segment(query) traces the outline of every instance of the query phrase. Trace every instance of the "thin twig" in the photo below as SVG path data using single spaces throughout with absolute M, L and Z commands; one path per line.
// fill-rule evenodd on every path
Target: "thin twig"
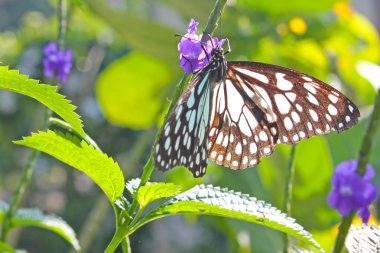
M 294 178 L 295 170 L 295 157 L 296 145 L 292 145 L 291 152 L 287 169 L 287 175 L 285 188 L 284 203 L 284 208 L 283 206 L 284 211 L 289 217 L 291 216 L 291 212 L 292 194 Z M 284 247 L 283 252 L 286 253 L 288 252 L 289 243 L 290 239 L 288 234 L 284 234 Z
M 367 130 L 365 134 L 361 148 L 359 154 L 358 162 L 358 166 L 356 172 L 360 174 L 360 175 L 364 175 L 366 171 L 366 166 L 369 160 L 369 156 L 373 145 L 373 140 L 375 139 L 377 131 L 379 126 L 380 116 L 380 89 L 379 89 L 376 97 L 374 107 L 369 123 Z M 333 252 L 336 253 L 340 253 L 344 245 L 345 240 L 353 219 L 355 215 L 355 212 L 351 212 L 350 215 L 343 217 L 341 224 L 339 228 L 339 232 L 336 240 Z

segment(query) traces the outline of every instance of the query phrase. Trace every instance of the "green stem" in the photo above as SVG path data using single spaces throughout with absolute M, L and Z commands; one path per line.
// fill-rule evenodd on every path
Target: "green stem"
M 287 170 L 287 174 L 285 190 L 284 201 L 284 212 L 289 216 L 291 216 L 291 212 L 292 194 L 293 186 L 295 171 L 295 157 L 296 145 L 293 145 L 292 147 L 288 165 Z M 290 237 L 286 234 L 284 234 L 284 247 L 283 252 L 286 253 L 288 252 Z
M 212 34 L 218 25 L 218 22 L 221 17 L 222 12 L 227 1 L 228 0 L 217 0 L 212 11 L 208 20 L 208 22 L 203 32 L 205 36 L 202 36 L 202 41 L 205 42 L 205 40 L 209 39 L 208 35 Z
M 364 175 L 366 171 L 366 166 L 369 160 L 369 156 L 373 145 L 373 140 L 375 139 L 377 131 L 379 126 L 380 116 L 380 90 L 379 88 L 376 98 L 373 111 L 371 116 L 367 130 L 365 134 L 361 148 L 359 153 L 358 166 L 356 172 L 360 174 L 360 175 Z M 333 252 L 338 253 L 342 252 L 343 246 L 350 227 L 353 219 L 355 215 L 354 211 L 347 216 L 343 217 L 341 224 L 339 228 L 339 232 L 336 241 Z
M 22 173 L 22 175 L 15 192 L 14 192 L 9 209 L 6 213 L 4 220 L 2 233 L 1 237 L 1 241 L 5 242 L 7 238 L 9 232 L 12 227 L 12 220 L 15 213 L 19 205 L 24 192 L 25 192 L 25 189 L 29 183 L 32 174 L 33 168 L 37 160 L 40 153 L 40 152 L 36 150 L 32 150 L 32 151 L 28 159 L 27 164 Z
M 10 206 L 5 215 L 2 232 L 1 237 L 1 241 L 6 241 L 9 232 L 12 227 L 12 220 L 15 213 L 20 203 L 25 190 L 29 183 L 32 175 L 33 168 L 39 156 L 40 152 L 36 150 L 32 150 L 27 162 L 26 166 L 23 171 L 20 180 L 11 200 Z M 49 121 L 48 120 L 52 113 L 50 109 L 46 109 L 44 121 L 43 129 L 48 129 L 49 125 Z
M 65 36 L 67 28 L 67 1 L 65 0 L 59 0 L 58 13 L 59 30 L 58 33 L 58 43 L 60 51 L 65 49 Z
M 125 240 L 123 240 L 121 244 L 123 253 L 131 253 L 130 242 L 129 237 L 126 237 Z
M 217 23 L 220 18 L 223 8 L 227 1 L 225 0 L 217 0 L 213 10 L 210 15 L 208 22 L 204 31 L 204 33 L 210 34 L 214 31 L 217 26 Z M 151 155 L 145 166 L 144 165 L 143 173 L 138 189 L 143 186 L 147 183 L 152 173 L 154 168 L 152 156 L 154 149 L 162 130 L 162 127 L 158 132 L 155 139 L 154 146 L 153 144 Z M 165 118 L 170 114 L 182 92 L 188 79 L 188 75 L 184 75 L 180 82 L 177 85 L 176 91 L 174 95 Z M 138 203 L 136 197 L 135 197 L 130 208 L 129 212 L 129 216 L 132 217 L 138 207 Z M 127 216 L 124 224 L 129 224 L 132 219 Z
M 118 227 L 116 230 L 115 234 L 108 246 L 104 252 L 105 253 L 114 253 L 118 246 L 125 237 L 126 233 L 127 233 L 127 229 L 122 227 Z

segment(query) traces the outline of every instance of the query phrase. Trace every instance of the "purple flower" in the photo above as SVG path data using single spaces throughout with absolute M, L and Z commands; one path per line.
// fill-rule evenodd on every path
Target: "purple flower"
M 368 163 L 366 167 L 366 173 L 362 176 L 356 173 L 356 169 L 358 165 L 358 161 L 354 160 L 350 161 L 346 161 L 338 165 L 335 170 L 332 180 L 333 189 L 328 196 L 328 204 L 333 208 L 337 209 L 342 216 L 346 216 L 353 211 L 358 211 L 358 215 L 360 216 L 364 223 L 367 223 L 370 215 L 368 207 L 377 197 L 377 187 L 369 181 L 375 176 L 374 168 Z
M 44 46 L 44 59 L 43 57 L 44 75 L 47 77 L 54 77 L 58 79 L 62 83 L 66 81 L 68 76 L 70 73 L 72 67 L 73 55 L 70 49 L 66 49 L 65 51 L 60 50 L 56 42 L 51 42 Z
M 213 38 L 205 43 L 201 43 L 202 35 L 198 35 L 196 34 L 199 23 L 192 19 L 191 20 L 188 27 L 188 32 L 182 38 L 178 45 L 178 49 L 180 53 L 180 59 L 179 66 L 182 67 L 187 74 L 190 74 L 202 69 L 208 65 L 209 59 L 211 59 L 211 53 L 213 48 L 217 47 L 221 47 L 225 41 L 225 38 L 219 41 L 218 38 Z

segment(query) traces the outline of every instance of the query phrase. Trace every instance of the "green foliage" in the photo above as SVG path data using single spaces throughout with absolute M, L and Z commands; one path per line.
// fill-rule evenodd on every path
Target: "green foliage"
M 112 203 L 119 197 L 122 195 L 124 188 L 124 179 L 121 171 L 118 165 L 114 160 L 84 141 L 80 141 L 75 137 L 69 134 L 64 134 L 57 131 L 49 131 L 45 132 L 34 133 L 29 137 L 24 137 L 23 140 L 15 141 L 16 144 L 22 145 L 36 149 L 46 153 L 71 166 L 83 172 L 91 178 L 105 193 Z
M 161 183 L 151 183 L 151 184 L 140 187 L 137 193 L 137 199 L 140 205 L 143 207 L 147 206 L 150 203 L 157 200 L 167 198 L 177 194 L 180 192 L 181 188 L 180 186 L 170 183 L 163 183 L 159 182 Z
M 55 216 L 49 215 L 44 215 L 40 210 L 36 209 L 29 209 L 18 209 L 12 219 L 11 223 L 13 227 L 28 226 L 33 226 L 42 228 L 53 232 L 57 234 L 69 242 L 76 250 L 80 249 L 79 243 L 76 237 L 74 230 L 64 221 L 60 218 Z M 3 217 L 8 210 L 8 206 L 5 202 L 0 202 L 0 217 Z M 7 245 L 3 244 L 2 246 L 0 243 L 0 247 L 1 252 L 5 252 L 1 249 L 6 249 Z
M 0 252 L 7 253 L 16 253 L 16 251 L 9 245 L 3 242 L 0 242 Z
M 270 0 L 272 1 L 262 0 L 251 1 L 249 0 L 243 0 L 242 3 L 256 10 L 262 11 L 274 15 L 282 15 L 291 13 L 295 14 L 307 12 L 312 13 L 318 12 L 325 11 L 329 9 L 336 3 L 342 0 L 335 0 L 315 1 L 293 0 L 284 1 L 280 0 Z
M 107 119 L 116 125 L 123 126 L 136 129 L 149 127 L 155 124 L 158 115 L 161 109 L 162 100 L 166 93 L 161 91 L 170 84 L 171 76 L 170 72 L 167 66 L 161 62 L 149 56 L 142 53 L 135 52 L 122 57 L 111 64 L 100 74 L 97 85 L 97 96 Z
M 66 98 L 57 92 L 57 87 L 52 86 L 44 84 L 40 84 L 37 80 L 31 79 L 24 75 L 19 74 L 18 70 L 9 70 L 8 67 L 0 66 L 0 88 L 19 93 L 30 97 L 35 99 L 49 108 L 54 112 L 60 116 L 71 125 L 76 132 L 81 136 L 85 136 L 85 135 L 80 118 L 74 111 L 77 108 L 71 104 L 69 100 L 65 99 Z
M 120 34 L 130 47 L 145 53 L 154 58 L 159 59 L 174 69 L 177 65 L 178 57 L 176 50 L 173 50 L 178 42 L 178 39 L 174 37 L 176 31 L 153 20 L 147 20 L 136 16 L 136 15 L 126 12 L 117 11 L 117 10 L 109 7 L 104 1 L 96 0 L 86 2 L 91 11 L 110 25 Z M 141 67 L 145 65 L 140 65 Z
M 157 209 L 150 212 L 136 226 L 140 226 L 152 220 L 171 215 L 182 214 L 193 214 L 212 215 L 238 219 L 259 224 L 284 232 L 297 238 L 308 245 L 313 246 L 323 251 L 317 242 L 313 239 L 311 234 L 303 229 L 303 227 L 296 223 L 294 219 L 287 216 L 279 210 L 264 202 L 246 194 L 242 194 L 238 192 L 228 191 L 228 189 L 221 189 L 218 187 L 199 185 L 191 189 L 172 198 Z

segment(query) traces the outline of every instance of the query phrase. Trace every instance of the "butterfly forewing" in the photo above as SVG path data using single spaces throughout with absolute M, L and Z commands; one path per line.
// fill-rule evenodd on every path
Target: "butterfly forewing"
M 296 143 L 302 139 L 316 135 L 325 134 L 331 131 L 342 131 L 356 124 L 360 113 L 352 102 L 337 90 L 312 77 L 293 70 L 267 64 L 248 62 L 229 62 L 226 76 L 223 82 L 215 86 L 212 100 L 209 139 L 209 153 L 210 159 L 221 165 L 235 169 L 242 169 L 253 166 L 259 162 L 262 156 L 267 156 L 273 152 L 274 145 L 279 143 L 292 144 Z
M 210 89 L 208 76 L 209 72 L 205 71 L 200 73 L 191 81 L 181 96 L 164 126 L 160 137 L 155 149 L 155 166 L 160 170 L 165 171 L 176 166 L 184 166 L 190 169 L 195 177 L 204 175 L 207 165 L 207 138 L 209 114 L 210 96 Z

